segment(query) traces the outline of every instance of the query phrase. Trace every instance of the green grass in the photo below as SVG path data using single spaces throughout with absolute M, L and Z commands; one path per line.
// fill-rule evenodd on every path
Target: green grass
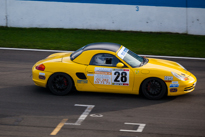
M 201 36 L 181 34 L 161 33 L 155 33 L 133 32 L 116 31 L 94 30 L 89 30 L 67 29 L 49 29 L 27 28 L 12 28 L 0 27 L 0 47 L 25 48 L 45 49 L 66 50 L 76 50 L 81 47 L 87 44 L 97 42 L 112 42 L 121 44 L 138 54 L 166 55 L 175 56 L 201 57 L 205 57 L 204 50 L 205 52 L 205 36 Z

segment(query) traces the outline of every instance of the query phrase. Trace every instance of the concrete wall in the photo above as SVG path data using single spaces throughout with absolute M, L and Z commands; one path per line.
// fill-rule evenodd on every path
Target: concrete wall
M 7 22 L 6 19 L 7 15 L 6 11 L 7 11 L 6 7 L 7 3 L 6 5 L 6 0 L 0 0 L 0 26 L 6 26 L 7 25 L 6 22 Z
M 165 32 L 184 33 L 201 35 L 205 35 L 205 0 L 178 0 L 174 2 L 171 0 L 125 0 L 32 0 L 0 0 L 0 26 L 17 27 L 28 27 L 51 28 L 71 28 L 94 29 L 119 30 L 141 31 L 152 32 Z
M 187 11 L 188 16 L 187 17 L 187 29 L 189 34 L 192 34 L 205 35 L 205 9 L 203 8 L 204 9 L 200 8 L 188 8 Z

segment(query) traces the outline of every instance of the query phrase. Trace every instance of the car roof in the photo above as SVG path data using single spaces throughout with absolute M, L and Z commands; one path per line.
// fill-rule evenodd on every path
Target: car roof
M 85 51 L 88 50 L 107 50 L 115 52 L 119 51 L 117 50 L 122 46 L 120 44 L 112 43 L 105 42 L 102 42 L 98 43 L 92 43 L 85 46 L 83 50 Z
M 101 42 L 99 43 L 92 43 L 85 46 L 79 49 L 71 54 L 71 60 L 73 60 L 79 56 L 82 52 L 92 50 L 103 50 L 117 52 L 118 50 L 121 46 L 120 44 L 112 43 L 105 42 Z

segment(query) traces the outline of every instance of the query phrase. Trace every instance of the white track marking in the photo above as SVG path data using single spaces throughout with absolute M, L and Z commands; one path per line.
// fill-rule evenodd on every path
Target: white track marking
M 205 58 L 201 58 L 191 57 L 185 57 L 171 56 L 165 56 L 151 55 L 140 55 L 139 53 L 139 56 L 151 57 L 155 57 L 166 58 L 171 58 L 182 59 L 186 59 L 199 60 L 205 60 Z
M 74 52 L 72 51 L 58 50 L 53 50 L 39 49 L 32 49 L 18 48 L 10 48 L 0 47 L 0 49 L 5 50 L 11 50 L 24 51 L 33 51 L 46 52 Z
M 144 128 L 146 125 L 147 124 L 135 123 L 126 123 L 128 122 L 124 123 L 124 124 L 133 125 L 138 125 L 140 126 L 136 129 L 138 130 L 132 130 L 120 129 L 120 131 L 125 132 L 142 132 Z
M 90 114 L 91 117 L 103 117 L 103 115 L 101 114 Z
M 32 51 L 47 52 L 73 52 L 75 51 L 71 51 L 59 50 L 53 50 L 39 49 L 32 49 L 18 48 L 12 48 L 0 47 L 0 49 L 5 50 L 11 50 L 26 51 Z M 171 56 L 166 56 L 152 55 L 144 55 L 138 54 L 139 56 L 154 57 L 169 58 L 184 59 L 200 60 L 205 60 L 205 58 L 201 58 L 191 57 L 185 57 Z
M 96 106 L 94 105 L 89 105 L 75 104 L 75 106 L 88 107 L 86 109 L 81 115 L 75 123 L 65 123 L 65 125 L 81 125 L 81 124 L 86 118 L 94 107 Z

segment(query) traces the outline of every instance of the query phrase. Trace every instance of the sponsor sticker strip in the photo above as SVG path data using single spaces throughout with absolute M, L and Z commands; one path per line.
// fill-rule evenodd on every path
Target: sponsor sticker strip
M 84 84 L 82 83 L 86 84 L 89 82 L 86 80 L 77 80 L 77 84 L 78 83 Z
M 172 81 L 173 80 L 173 76 L 164 76 L 164 80 L 167 81 Z
M 178 81 L 172 81 L 172 84 L 170 84 L 170 88 L 175 88 L 179 87 Z

